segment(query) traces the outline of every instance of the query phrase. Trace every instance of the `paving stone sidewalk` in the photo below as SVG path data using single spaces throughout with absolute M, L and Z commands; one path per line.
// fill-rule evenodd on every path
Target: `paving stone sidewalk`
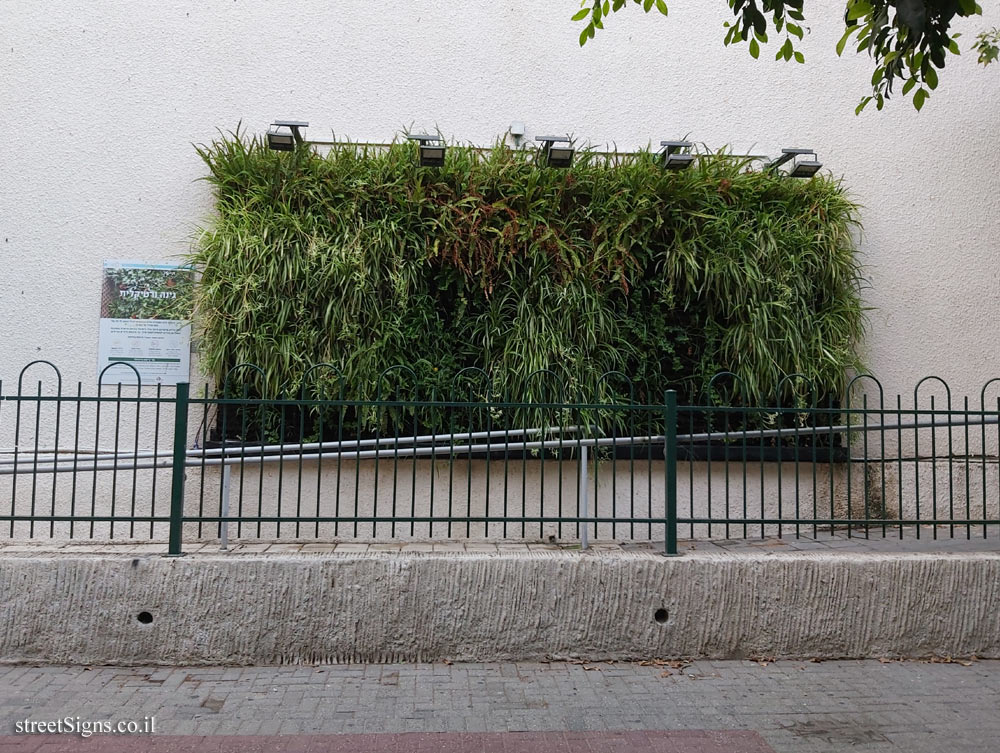
M 831 529 L 812 525 L 789 526 L 782 536 L 761 536 L 759 526 L 731 524 L 728 528 L 722 524 L 712 524 L 713 538 L 685 539 L 689 526 L 680 526 L 678 547 L 681 553 L 769 554 L 806 552 L 823 553 L 936 554 L 1000 553 L 1000 527 L 962 524 L 907 527 L 901 536 L 898 527 L 882 526 Z M 327 541 L 282 539 L 234 541 L 223 552 L 218 542 L 184 542 L 185 555 L 284 555 L 341 556 L 409 554 L 459 555 L 464 554 L 490 555 L 541 552 L 580 552 L 580 543 L 554 543 L 538 541 L 412 540 L 399 539 L 374 541 L 357 540 Z M 114 541 L 37 539 L 30 541 L 0 541 L 0 555 L 26 557 L 43 554 L 65 556 L 95 555 L 150 556 L 166 554 L 167 541 L 133 540 Z M 590 554 L 626 551 L 663 553 L 664 541 L 590 541 Z
M 816 663 L 793 661 L 774 662 L 700 661 L 688 664 L 427 664 L 254 668 L 141 668 L 0 666 L 0 753 L 87 750 L 116 752 L 231 751 L 420 751 L 506 753 L 601 751 L 720 753 L 867 751 L 906 753 L 1000 752 L 1000 661 L 953 663 L 850 661 Z M 139 721 L 155 716 L 154 737 L 49 735 L 15 736 L 15 723 L 26 720 L 45 721 L 76 717 L 85 720 Z M 627 731 L 653 731 L 647 735 L 622 735 Z

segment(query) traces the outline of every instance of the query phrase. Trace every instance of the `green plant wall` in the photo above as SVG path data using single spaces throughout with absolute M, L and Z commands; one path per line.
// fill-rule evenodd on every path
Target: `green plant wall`
M 744 400 L 771 400 L 783 375 L 802 374 L 822 394 L 837 393 L 857 359 L 854 349 L 864 325 L 854 241 L 858 210 L 834 179 L 796 180 L 759 172 L 746 161 L 721 154 L 704 156 L 687 172 L 666 172 L 651 153 L 613 157 L 583 153 L 567 171 L 535 165 L 536 152 L 451 146 L 444 168 L 420 168 L 414 144 L 403 142 L 378 150 L 345 145 L 320 156 L 306 146 L 292 153 L 270 152 L 259 138 L 235 133 L 199 148 L 215 192 L 216 218 L 203 231 L 190 260 L 200 269 L 196 321 L 201 331 L 202 363 L 219 384 L 232 366 L 247 362 L 261 366 L 267 382 L 250 388 L 270 395 L 297 390 L 309 365 L 328 361 L 343 372 L 345 396 L 364 400 L 412 385 L 404 369 L 379 375 L 398 364 L 414 369 L 422 398 L 449 396 L 454 376 L 468 366 L 486 370 L 476 390 L 516 400 L 625 397 L 658 402 L 665 388 L 677 388 L 685 400 L 701 401 L 711 374 L 733 371 Z M 332 372 L 316 370 L 311 381 Z

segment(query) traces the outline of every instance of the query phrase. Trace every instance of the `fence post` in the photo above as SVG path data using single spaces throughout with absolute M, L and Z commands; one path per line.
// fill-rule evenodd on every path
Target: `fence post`
M 174 432 L 173 447 L 171 493 L 168 556 L 182 556 L 182 523 L 184 503 L 184 490 L 189 398 L 189 382 L 180 382 L 176 386 Z
M 665 555 L 678 556 L 677 539 L 677 499 L 676 476 L 677 452 L 677 431 L 678 415 L 676 390 L 667 390 L 665 394 L 665 421 L 664 430 L 665 438 L 664 449 L 665 471 Z

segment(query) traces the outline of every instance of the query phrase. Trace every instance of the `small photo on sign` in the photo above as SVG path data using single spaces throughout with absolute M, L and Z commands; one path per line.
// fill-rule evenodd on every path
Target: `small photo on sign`
M 158 319 L 187 321 L 190 317 L 193 291 L 193 275 L 191 270 L 181 267 L 149 266 L 109 267 L 107 262 L 104 269 L 104 281 L 102 295 L 101 318 Z
M 147 384 L 175 384 L 189 379 L 190 345 L 190 320 L 193 303 L 194 277 L 193 270 L 186 267 L 135 262 L 105 261 L 102 286 L 98 373 L 102 383 Z

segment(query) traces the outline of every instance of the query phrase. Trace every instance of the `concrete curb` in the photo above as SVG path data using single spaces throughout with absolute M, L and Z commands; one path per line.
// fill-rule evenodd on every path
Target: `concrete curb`
M 0 661 L 72 664 L 270 665 L 346 662 L 480 661 L 558 659 L 613 660 L 678 657 L 739 658 L 839 658 L 949 656 L 1000 657 L 1000 554 L 746 553 L 692 553 L 668 559 L 651 552 L 606 551 L 534 551 L 491 554 L 370 552 L 363 554 L 199 554 L 178 558 L 92 554 L 0 555 Z

